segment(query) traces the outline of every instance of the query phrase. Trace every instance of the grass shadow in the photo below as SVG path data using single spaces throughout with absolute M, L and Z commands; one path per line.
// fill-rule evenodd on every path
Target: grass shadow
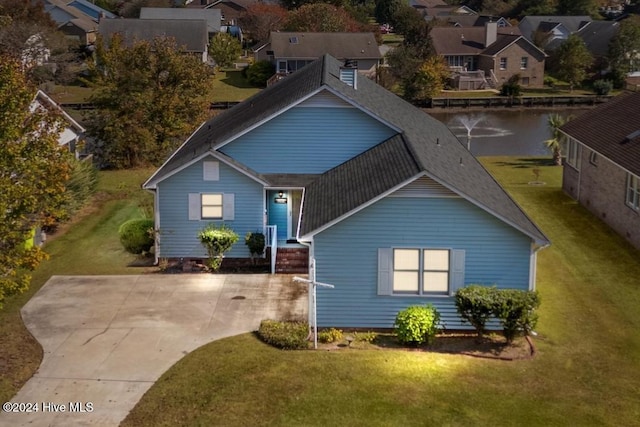
M 516 168 L 528 168 L 548 166 L 555 166 L 553 159 L 549 158 L 514 158 L 514 159 L 506 161 L 497 162 L 496 165 L 502 166 L 506 166 Z
M 234 71 L 226 71 L 224 78 L 220 79 L 221 82 L 233 87 L 246 89 L 247 88 L 254 88 L 245 77 L 242 76 L 242 70 Z

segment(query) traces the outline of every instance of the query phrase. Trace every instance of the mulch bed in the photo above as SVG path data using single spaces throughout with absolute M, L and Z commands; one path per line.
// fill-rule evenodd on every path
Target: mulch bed
M 452 332 L 438 335 L 432 344 L 414 347 L 410 347 L 399 344 L 396 338 L 391 334 L 379 334 L 372 343 L 360 342 L 353 341 L 350 345 L 345 341 L 338 344 L 318 344 L 318 349 L 330 351 L 366 349 L 371 350 L 395 350 L 429 352 L 449 354 L 455 354 L 474 357 L 510 361 L 532 359 L 536 353 L 534 344 L 530 337 L 519 337 L 509 344 L 501 334 L 489 334 L 480 339 L 474 334 L 466 332 Z M 350 335 L 345 332 L 345 336 Z

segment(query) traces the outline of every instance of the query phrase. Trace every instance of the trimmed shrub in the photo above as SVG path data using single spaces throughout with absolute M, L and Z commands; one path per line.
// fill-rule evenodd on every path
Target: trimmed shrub
M 225 251 L 226 252 L 238 241 L 239 237 L 233 230 L 224 225 L 209 224 L 198 233 L 198 238 L 207 251 L 209 258 L 207 262 L 207 265 L 211 270 L 216 271 L 220 268 Z
M 455 303 L 457 310 L 463 321 L 470 323 L 475 329 L 481 339 L 485 330 L 486 323 L 493 314 L 495 295 L 497 288 L 478 285 L 470 285 L 457 291 L 455 295 Z
M 263 320 L 260 325 L 258 332 L 259 337 L 265 342 L 278 348 L 290 350 L 303 349 L 307 349 L 309 344 L 308 338 L 309 334 L 309 325 L 305 322 L 287 322 L 272 320 Z
M 431 304 L 423 306 L 411 306 L 401 311 L 397 314 L 394 326 L 395 332 L 399 342 L 403 344 L 418 345 L 426 343 L 428 344 L 432 342 L 438 330 L 439 326 L 440 316 L 437 310 Z
M 600 96 L 608 95 L 609 93 L 613 88 L 613 82 L 609 80 L 599 79 L 601 80 L 596 80 L 593 84 L 593 88 L 596 94 Z
M 535 311 L 540 305 L 540 300 L 536 291 L 525 291 L 510 289 L 496 291 L 493 309 L 494 315 L 499 319 L 502 326 L 504 335 L 508 342 L 511 343 L 520 331 L 525 335 L 529 335 L 535 326 L 537 322 L 538 317 Z
M 119 235 L 120 241 L 126 251 L 133 254 L 141 254 L 147 252 L 149 252 L 154 243 L 153 233 L 154 227 L 154 221 L 151 219 L 132 219 L 122 224 L 119 228 Z
M 371 343 L 376 340 L 376 339 L 378 335 L 376 332 L 370 331 L 366 331 L 368 332 L 355 332 L 353 333 L 354 339 L 356 342 L 364 342 Z
M 252 233 L 250 232 L 245 235 L 245 243 L 248 247 L 252 256 L 260 256 L 264 253 L 265 245 L 265 235 L 260 232 L 256 232 Z
M 266 87 L 268 79 L 275 74 L 275 67 L 268 61 L 258 61 L 246 68 L 246 77 L 250 84 L 257 87 Z
M 335 328 L 331 328 L 318 332 L 318 340 L 323 343 L 328 343 L 341 342 L 344 338 L 343 331 Z
M 500 95 L 503 96 L 517 97 L 521 96 L 522 88 L 519 83 L 520 79 L 520 74 L 515 74 L 509 78 L 507 82 L 503 84 L 500 90 Z

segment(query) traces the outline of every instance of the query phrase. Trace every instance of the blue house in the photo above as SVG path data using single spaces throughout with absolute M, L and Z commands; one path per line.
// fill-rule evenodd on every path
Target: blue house
M 289 250 L 303 251 L 310 262 L 308 271 L 317 281 L 334 284 L 335 289 L 318 289 L 317 326 L 390 328 L 398 311 L 412 304 L 433 303 L 439 310 L 448 329 L 461 327 L 452 296 L 457 289 L 468 284 L 496 285 L 501 288 L 535 289 L 536 252 L 550 243 L 546 237 L 447 128 L 443 124 L 327 55 L 200 126 L 142 186 L 155 193 L 156 228 L 160 231 L 155 256 L 166 258 L 206 258 L 205 252 L 195 235 L 209 222 L 224 223 L 242 236 L 247 232 L 264 231 L 277 262 Z M 242 241 L 231 249 L 229 257 L 249 257 L 249 251 Z

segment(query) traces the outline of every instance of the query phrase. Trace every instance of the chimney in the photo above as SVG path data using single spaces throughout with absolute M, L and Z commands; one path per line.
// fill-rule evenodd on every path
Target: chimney
M 345 83 L 357 90 L 357 61 L 346 59 L 344 65 L 340 67 L 340 80 Z
M 489 47 L 492 44 L 497 41 L 497 22 L 487 22 L 485 25 L 485 48 Z

